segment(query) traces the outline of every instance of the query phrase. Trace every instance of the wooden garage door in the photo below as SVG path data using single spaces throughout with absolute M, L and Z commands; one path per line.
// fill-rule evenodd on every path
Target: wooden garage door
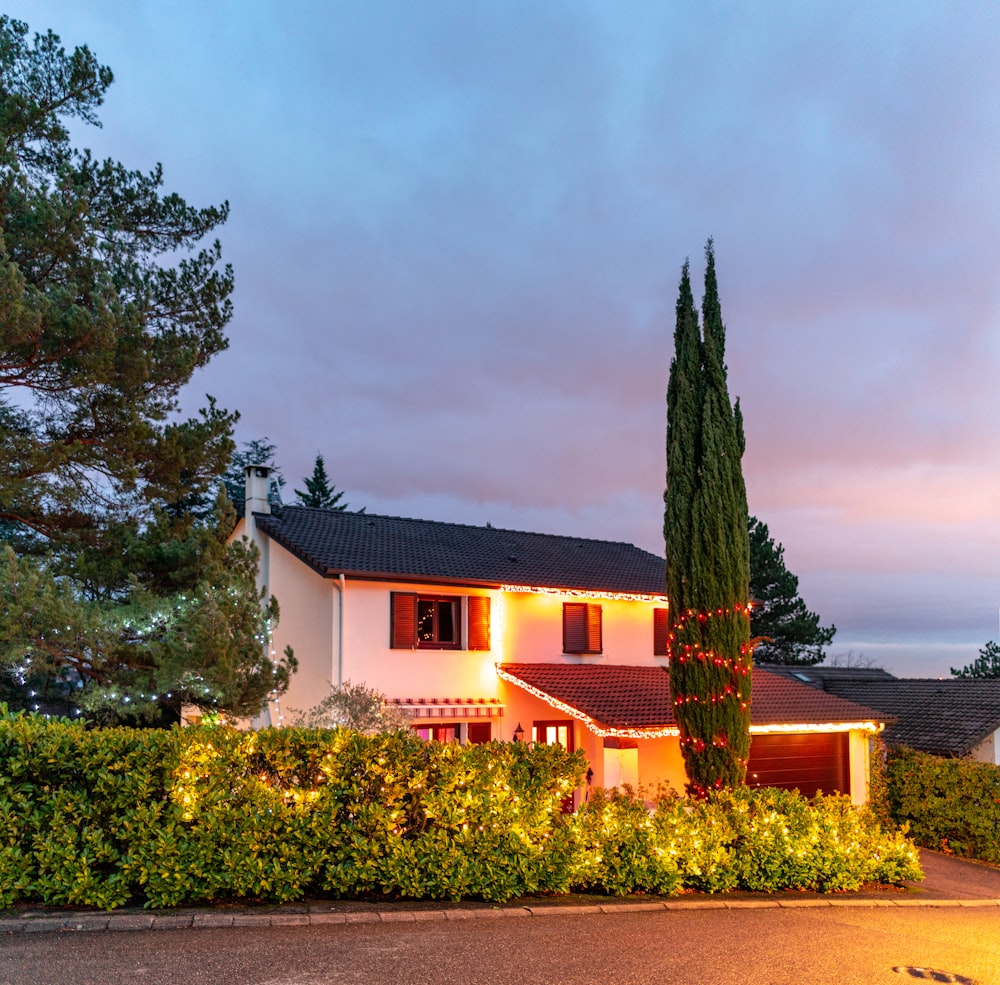
M 812 796 L 818 791 L 850 794 L 849 754 L 849 737 L 847 733 L 810 733 L 804 734 L 756 735 L 752 737 L 746 783 L 750 786 L 769 786 L 787 789 L 797 788 L 806 796 Z

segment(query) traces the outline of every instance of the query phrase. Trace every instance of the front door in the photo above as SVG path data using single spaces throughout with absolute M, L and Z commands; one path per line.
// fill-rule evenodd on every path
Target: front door
M 573 738 L 574 730 L 572 720 L 539 720 L 532 723 L 532 742 L 546 744 L 559 744 L 568 751 L 572 752 L 574 748 Z M 572 813 L 574 807 L 572 794 L 563 799 L 561 806 L 563 813 Z

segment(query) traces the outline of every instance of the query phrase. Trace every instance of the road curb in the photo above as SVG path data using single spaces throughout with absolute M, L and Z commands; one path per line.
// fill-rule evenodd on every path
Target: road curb
M 383 923 L 387 924 L 490 919 L 589 916 L 658 912 L 730 909 L 873 908 L 949 907 L 1000 908 L 1000 899 L 891 899 L 842 897 L 798 899 L 785 898 L 729 900 L 721 896 L 694 900 L 675 899 L 660 901 L 589 904 L 546 904 L 433 910 L 400 908 L 378 911 L 337 911 L 328 907 L 314 911 L 297 907 L 294 911 L 250 912 L 222 912 L 211 910 L 183 913 L 133 913 L 27 914 L 21 917 L 0 918 L 0 934 L 197 929 L 222 929 L 243 927 L 318 926 Z

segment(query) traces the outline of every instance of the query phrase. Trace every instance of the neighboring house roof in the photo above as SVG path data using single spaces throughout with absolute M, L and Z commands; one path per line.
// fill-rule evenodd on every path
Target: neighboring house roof
M 862 702 L 896 717 L 898 721 L 885 730 L 885 742 L 944 756 L 965 756 L 1000 727 L 1000 680 L 955 678 L 951 679 L 912 679 L 828 682 L 826 690 L 846 699 Z
M 570 712 L 597 722 L 599 735 L 676 728 L 667 667 L 659 667 L 594 664 L 505 663 L 497 666 L 501 677 Z M 865 722 L 884 722 L 887 717 L 871 709 L 754 667 L 752 675 L 751 726 L 845 724 Z
M 768 671 L 802 681 L 827 693 L 867 705 L 898 720 L 886 728 L 883 737 L 887 743 L 945 756 L 965 756 L 1000 727 L 1000 680 L 964 678 L 930 679 L 896 678 L 884 670 L 870 668 L 769 666 Z
M 889 681 L 898 679 L 882 668 L 828 666 L 820 665 L 788 665 L 770 664 L 765 662 L 758 665 L 769 672 L 800 681 L 825 690 L 831 690 L 827 685 L 841 682 Z
M 630 544 L 438 522 L 285 505 L 268 514 L 254 514 L 259 529 L 323 575 L 455 583 L 486 586 L 506 584 L 649 595 L 665 595 L 665 561 Z

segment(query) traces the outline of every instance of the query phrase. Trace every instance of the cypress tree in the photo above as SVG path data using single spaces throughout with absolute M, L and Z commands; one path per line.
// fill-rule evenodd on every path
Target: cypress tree
M 725 332 L 717 286 L 712 240 L 706 246 L 705 286 L 700 329 L 691 289 L 688 263 L 684 264 L 676 309 L 675 348 L 667 390 L 667 461 L 664 524 L 667 592 L 669 603 L 671 689 L 690 793 L 703 797 L 712 789 L 740 785 L 745 777 L 749 746 L 751 668 L 748 597 L 749 581 L 748 513 L 741 461 L 745 445 L 739 403 L 730 404 L 724 358 Z

